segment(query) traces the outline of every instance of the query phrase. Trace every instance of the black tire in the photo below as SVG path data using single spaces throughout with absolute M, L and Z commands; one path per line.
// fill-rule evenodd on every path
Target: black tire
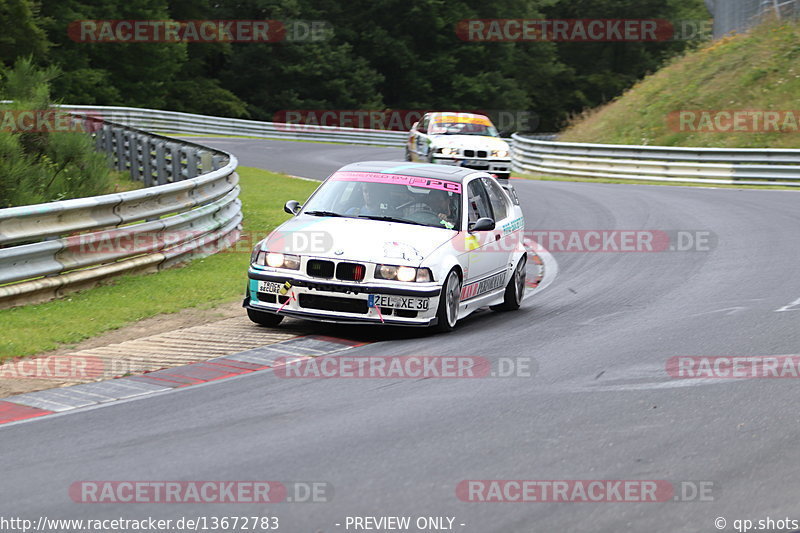
M 525 270 L 527 254 L 522 257 L 514 270 L 505 290 L 503 303 L 498 305 L 489 307 L 496 311 L 512 311 L 520 308 L 524 296 L 525 286 Z
M 284 317 L 281 315 L 265 312 L 258 311 L 251 309 L 247 309 L 248 316 L 251 321 L 262 326 L 272 327 L 277 326 L 280 324 Z
M 460 302 L 461 288 L 462 281 L 456 269 L 452 269 L 448 274 L 443 285 L 438 307 L 437 312 L 437 321 L 436 329 L 441 332 L 450 332 L 455 328 L 458 314 L 458 307 Z

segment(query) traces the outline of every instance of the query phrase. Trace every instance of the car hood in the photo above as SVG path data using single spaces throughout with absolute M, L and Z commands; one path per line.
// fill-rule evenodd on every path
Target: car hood
M 282 224 L 263 241 L 262 250 L 318 257 L 328 257 L 338 260 L 348 260 L 407 265 L 418 265 L 436 249 L 456 236 L 456 231 L 439 228 L 400 223 L 351 218 L 305 216 L 301 214 Z
M 431 137 L 432 143 L 435 147 L 442 147 L 466 149 L 503 150 L 509 151 L 509 146 L 507 142 L 499 138 L 487 136 L 461 135 L 435 135 Z

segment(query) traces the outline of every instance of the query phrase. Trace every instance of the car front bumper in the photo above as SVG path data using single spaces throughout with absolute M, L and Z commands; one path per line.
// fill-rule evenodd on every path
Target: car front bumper
M 431 326 L 437 323 L 436 315 L 441 288 L 437 283 L 382 284 L 371 282 L 348 282 L 311 278 L 296 272 L 288 273 L 269 271 L 262 272 L 251 268 L 248 272 L 248 285 L 243 307 L 257 311 L 273 313 L 309 320 L 351 324 L 377 324 L 407 326 Z M 383 295 L 399 297 L 426 298 L 428 302 L 428 310 L 403 312 L 385 307 L 368 307 L 369 295 Z M 284 294 L 264 293 L 258 292 L 258 281 L 274 282 L 283 285 L 287 282 L 292 286 Z
M 510 174 L 511 170 L 511 159 L 497 159 L 489 158 L 481 159 L 456 157 L 437 155 L 432 156 L 432 162 L 436 164 L 440 164 L 465 167 L 483 171 L 493 174 Z

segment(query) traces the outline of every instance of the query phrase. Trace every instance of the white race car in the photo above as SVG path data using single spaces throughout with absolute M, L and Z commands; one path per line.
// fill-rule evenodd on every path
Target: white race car
M 456 322 L 484 305 L 499 310 L 518 310 L 525 290 L 526 253 L 522 241 L 524 219 L 511 185 L 502 186 L 488 174 L 466 168 L 414 163 L 366 162 L 347 165 L 326 179 L 302 207 L 295 201 L 286 202 L 285 210 L 294 216 L 257 244 L 251 258 L 244 306 L 252 322 L 274 327 L 286 316 L 330 322 L 387 324 L 409 326 L 436 326 L 445 332 L 455 328 Z
M 485 171 L 499 178 L 508 178 L 511 170 L 510 148 L 507 142 L 500 138 L 497 130 L 490 120 L 484 115 L 465 113 L 427 113 L 411 128 L 406 146 L 406 160 L 460 166 Z

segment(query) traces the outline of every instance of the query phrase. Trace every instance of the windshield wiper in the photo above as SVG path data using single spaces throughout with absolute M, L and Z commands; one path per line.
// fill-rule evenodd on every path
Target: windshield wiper
M 342 214 L 330 211 L 318 210 L 311 210 L 313 211 L 308 211 L 303 214 L 305 214 L 315 216 L 341 217 L 343 216 Z
M 389 216 L 379 215 L 359 215 L 358 218 L 363 218 L 375 220 L 404 223 L 416 225 L 427 226 L 427 224 L 420 223 L 415 221 Z

